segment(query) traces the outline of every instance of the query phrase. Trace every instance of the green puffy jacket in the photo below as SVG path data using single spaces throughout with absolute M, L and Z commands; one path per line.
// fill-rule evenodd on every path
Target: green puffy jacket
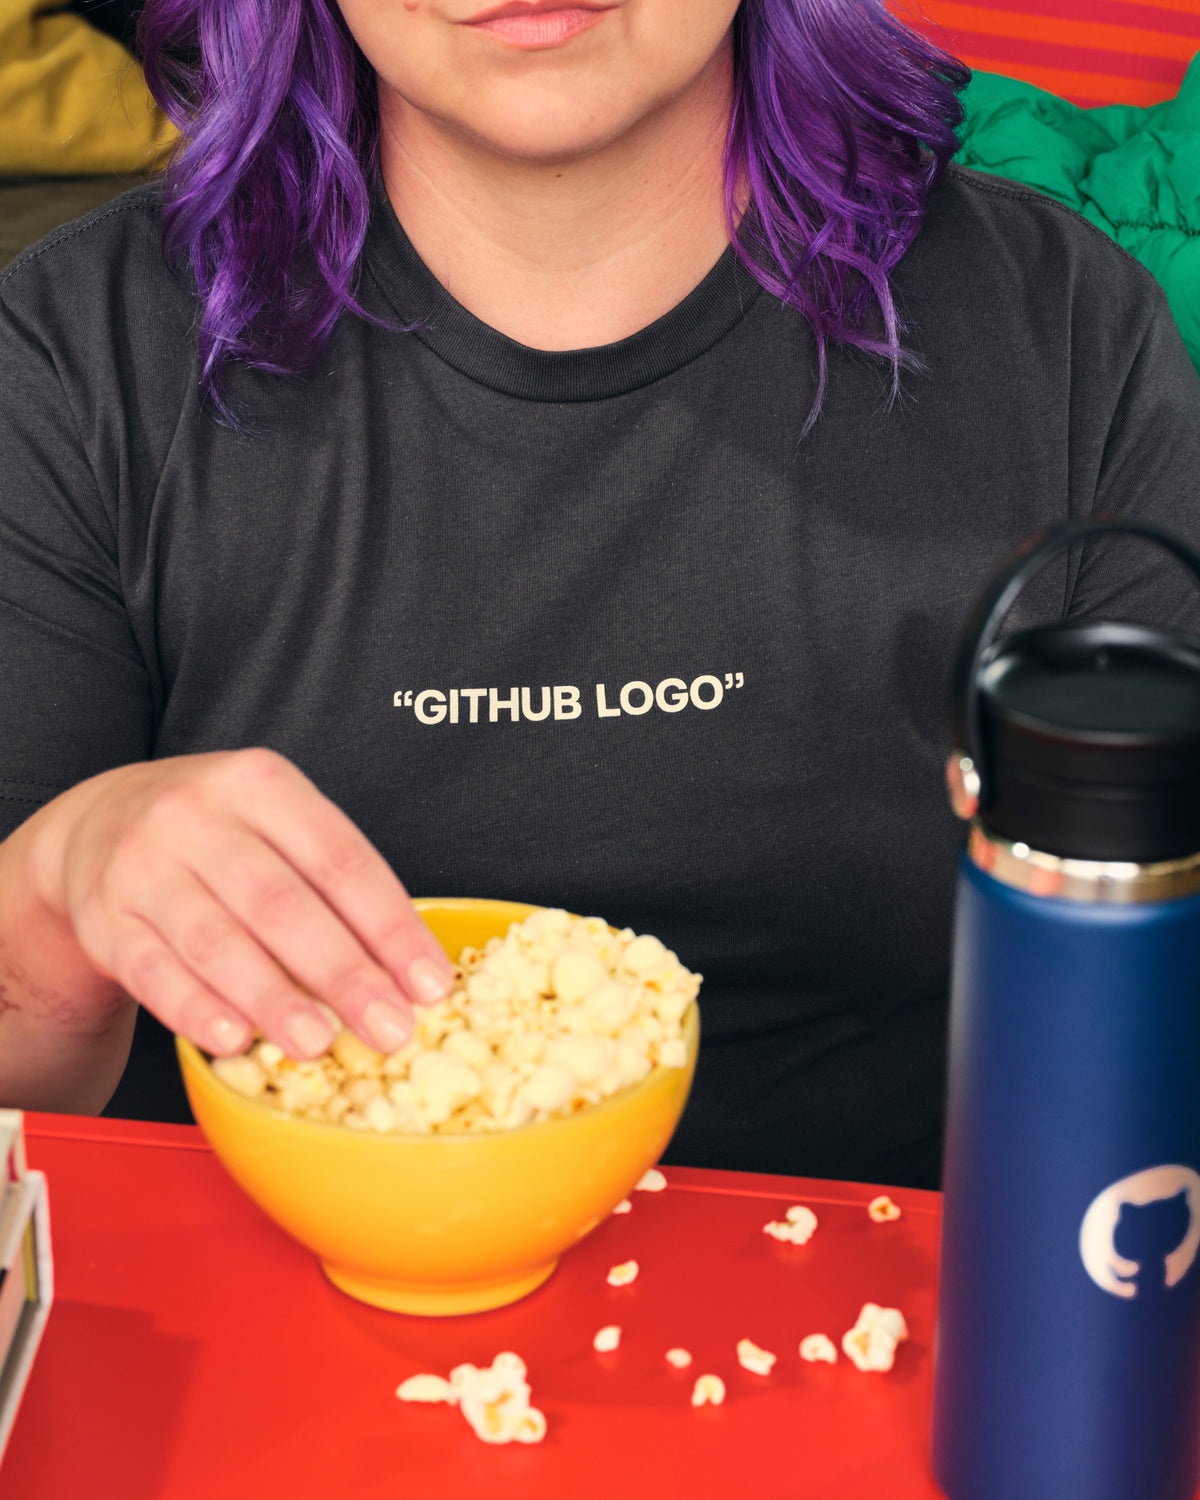
M 962 98 L 967 112 L 958 161 L 965 166 L 1008 177 L 1040 191 L 1073 208 L 1111 236 L 1155 275 L 1165 292 L 1193 362 L 1200 372 L 1200 54 L 1193 60 L 1177 98 L 1146 108 L 1117 105 L 1086 109 L 1032 86 L 1000 75 L 978 72 Z

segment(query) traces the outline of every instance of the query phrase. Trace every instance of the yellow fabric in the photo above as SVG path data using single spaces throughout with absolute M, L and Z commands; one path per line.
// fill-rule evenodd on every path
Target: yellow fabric
M 176 139 L 176 132 L 152 101 L 139 66 L 127 50 L 78 15 L 54 8 L 55 0 L 0 0 L 0 175 L 81 175 L 148 170 L 162 163 Z

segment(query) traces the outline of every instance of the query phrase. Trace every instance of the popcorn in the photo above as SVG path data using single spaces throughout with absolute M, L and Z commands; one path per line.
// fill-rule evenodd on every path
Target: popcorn
M 597 953 L 568 949 L 555 960 L 551 967 L 554 989 L 559 998 L 568 1003 L 580 1002 L 590 992 L 606 982 L 611 977 Z
M 397 1389 L 395 1394 L 402 1401 L 408 1402 L 457 1404 L 458 1398 L 457 1393 L 449 1381 L 433 1374 L 417 1374 L 404 1381 Z
M 787 1209 L 784 1221 L 770 1221 L 763 1226 L 763 1232 L 780 1241 L 801 1245 L 806 1244 L 817 1227 L 818 1221 L 812 1210 L 802 1205 L 794 1205 Z
M 638 1261 L 632 1260 L 613 1266 L 607 1273 L 606 1280 L 609 1285 L 615 1287 L 625 1286 L 631 1283 L 637 1278 L 639 1271 Z
M 625 1038 L 618 1042 L 617 1053 L 617 1070 L 623 1085 L 628 1087 L 638 1082 L 648 1074 L 654 1065 L 654 1061 L 650 1055 L 650 1044 L 648 1040 L 633 1039 L 627 1031 Z
M 598 1330 L 593 1339 L 593 1347 L 598 1352 L 605 1353 L 614 1351 L 618 1348 L 621 1337 L 621 1328 L 617 1325 L 608 1325 Z
M 665 1352 L 665 1360 L 676 1369 L 688 1368 L 693 1363 L 693 1356 L 687 1349 L 680 1347 L 674 1347 Z
M 454 1055 L 444 1051 L 427 1051 L 417 1055 L 410 1066 L 409 1079 L 414 1088 L 419 1112 L 433 1125 L 446 1122 L 456 1110 L 478 1097 L 482 1089 L 482 1080 L 476 1071 Z
M 897 1345 L 908 1337 L 908 1329 L 903 1316 L 898 1309 L 881 1307 L 870 1302 L 862 1307 L 856 1325 L 843 1336 L 842 1349 L 859 1369 L 865 1371 L 886 1371 L 892 1369 Z
M 544 1414 L 537 1408 L 527 1406 L 515 1419 L 512 1429 L 512 1439 L 522 1443 L 530 1444 L 542 1441 L 546 1435 L 547 1423 Z
M 656 1060 L 661 1066 L 668 1068 L 681 1068 L 686 1065 L 687 1053 L 686 1044 L 682 1038 L 673 1038 L 659 1043 L 656 1049 L 657 1053 Z
M 628 945 L 623 956 L 622 967 L 631 974 L 639 976 L 648 975 L 654 971 L 663 969 L 664 963 L 669 963 L 673 958 L 658 939 L 652 936 L 646 935 L 636 938 Z
M 610 981 L 602 984 L 585 996 L 582 1002 L 584 1012 L 592 1022 L 598 1034 L 616 1037 L 631 1020 L 637 1005 L 637 994 L 634 988 L 619 981 Z
M 533 1071 L 523 1089 L 524 1098 L 532 1107 L 534 1111 L 549 1115 L 562 1110 L 570 1101 L 577 1087 L 577 1079 L 570 1070 L 550 1064 L 543 1064 Z
M 443 1045 L 443 1051 L 456 1057 L 469 1067 L 480 1072 L 493 1062 L 492 1048 L 480 1037 L 469 1031 L 464 1030 L 447 1035 Z
M 632 1201 L 628 1198 L 623 1198 L 611 1211 L 613 1215 L 621 1215 L 626 1214 L 632 1211 Z
M 336 1090 L 332 1081 L 326 1073 L 320 1061 L 299 1061 L 286 1058 L 287 1068 L 281 1067 L 280 1106 L 294 1113 L 309 1115 L 317 1111 L 331 1100 Z
M 441 1002 L 418 1010 L 415 1036 L 392 1054 L 377 1053 L 345 1027 L 338 1031 L 328 1052 L 312 1062 L 290 1059 L 278 1045 L 260 1040 L 245 1055 L 211 1061 L 215 1074 L 245 1097 L 260 1099 L 284 1112 L 361 1131 L 416 1134 L 500 1131 L 573 1113 L 634 1085 L 656 1068 L 684 1068 L 688 1060 L 682 1021 L 701 984 L 656 937 L 612 930 L 601 918 L 578 918 L 554 909 L 536 912 L 481 948 L 463 949 L 456 986 Z M 665 1187 L 661 1173 L 651 1172 L 639 1187 L 652 1180 Z M 341 1022 L 325 1008 L 335 1028 Z
M 760 1347 L 747 1337 L 738 1341 L 736 1348 L 739 1365 L 755 1374 L 768 1375 L 776 1362 L 776 1355 Z
M 351 1078 L 367 1078 L 376 1074 L 384 1056 L 370 1048 L 349 1030 L 343 1030 L 338 1033 L 330 1047 L 329 1052 Z
M 465 1363 L 451 1371 L 449 1383 L 456 1395 L 460 1411 L 482 1441 L 498 1444 L 514 1441 L 529 1443 L 542 1441 L 546 1432 L 546 1420 L 543 1413 L 529 1404 L 530 1386 L 525 1378 L 526 1368 L 519 1356 L 505 1352 L 497 1355 L 490 1367 L 480 1368 Z
M 529 1404 L 530 1390 L 523 1361 L 513 1353 L 498 1354 L 490 1367 L 480 1368 L 467 1364 L 456 1367 L 447 1380 L 433 1374 L 420 1374 L 410 1377 L 397 1388 L 396 1395 L 401 1401 L 457 1405 L 480 1439 L 493 1444 L 515 1441 L 529 1443 L 542 1441 L 547 1431 L 544 1413 Z
M 390 1132 L 396 1130 L 396 1112 L 392 1103 L 384 1097 L 375 1097 L 368 1104 L 364 1112 L 364 1118 L 371 1129 L 381 1133 Z
M 837 1363 L 837 1352 L 833 1343 L 825 1334 L 817 1333 L 806 1336 L 801 1342 L 799 1348 L 800 1358 L 808 1362 L 820 1362 Z
M 358 1077 L 344 1087 L 343 1094 L 349 1105 L 365 1113 L 365 1108 L 369 1103 L 383 1095 L 383 1087 L 382 1080 L 376 1078 Z
M 667 1180 L 664 1174 L 657 1168 L 649 1168 L 635 1185 L 635 1190 L 649 1192 L 662 1192 L 667 1186 Z
M 267 1074 L 256 1059 L 248 1055 L 214 1058 L 212 1064 L 213 1070 L 220 1079 L 241 1094 L 251 1099 L 260 1097 L 267 1087 Z
M 712 1374 L 705 1374 L 698 1377 L 694 1383 L 691 1399 L 692 1406 L 697 1408 L 705 1404 L 717 1406 L 723 1404 L 726 1394 L 725 1384 L 719 1376 Z
M 572 1090 L 576 1083 L 593 1084 L 614 1067 L 616 1060 L 616 1047 L 610 1039 L 573 1034 L 549 1041 L 545 1053 L 547 1064 L 556 1065 L 571 1075 Z
M 868 1204 L 867 1212 L 873 1222 L 882 1223 L 893 1221 L 901 1217 L 901 1209 L 886 1195 L 879 1195 Z

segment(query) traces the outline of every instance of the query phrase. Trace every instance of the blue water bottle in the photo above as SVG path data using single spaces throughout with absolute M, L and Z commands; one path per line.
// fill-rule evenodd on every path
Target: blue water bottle
M 1063 624 L 995 638 L 1022 586 L 1054 553 L 1103 532 L 1129 532 L 1167 548 L 1200 580 L 1200 555 L 1147 523 L 1102 518 L 1059 526 L 1032 539 L 1007 562 L 983 593 L 966 628 L 955 670 L 955 744 L 948 775 L 957 812 L 972 821 L 960 871 L 952 990 L 944 1214 L 935 1361 L 932 1454 L 934 1473 L 950 1500 L 1192 1500 L 1200 1478 L 1200 815 L 1200 640 L 1116 622 Z

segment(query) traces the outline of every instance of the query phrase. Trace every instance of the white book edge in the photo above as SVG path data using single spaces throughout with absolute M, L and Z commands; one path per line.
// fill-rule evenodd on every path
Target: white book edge
M 18 1251 L 22 1253 L 20 1239 L 32 1217 L 38 1289 L 38 1300 L 19 1326 L 17 1340 L 10 1350 L 3 1398 L 0 1402 L 0 1462 L 3 1455 L 53 1300 L 53 1277 L 48 1200 L 45 1175 L 41 1172 L 29 1170 L 22 1185 L 27 1191 L 25 1210 L 21 1215 L 16 1240 Z
M 0 1163 L 11 1147 L 14 1151 L 15 1164 L 18 1180 L 25 1176 L 27 1168 L 24 1146 L 23 1123 L 23 1111 L 0 1107 Z
M 26 1226 L 30 1217 L 35 1190 L 29 1183 L 29 1173 L 18 1182 L 5 1184 L 6 1189 L 0 1199 L 0 1271 L 8 1269 L 22 1252 L 21 1245 Z

